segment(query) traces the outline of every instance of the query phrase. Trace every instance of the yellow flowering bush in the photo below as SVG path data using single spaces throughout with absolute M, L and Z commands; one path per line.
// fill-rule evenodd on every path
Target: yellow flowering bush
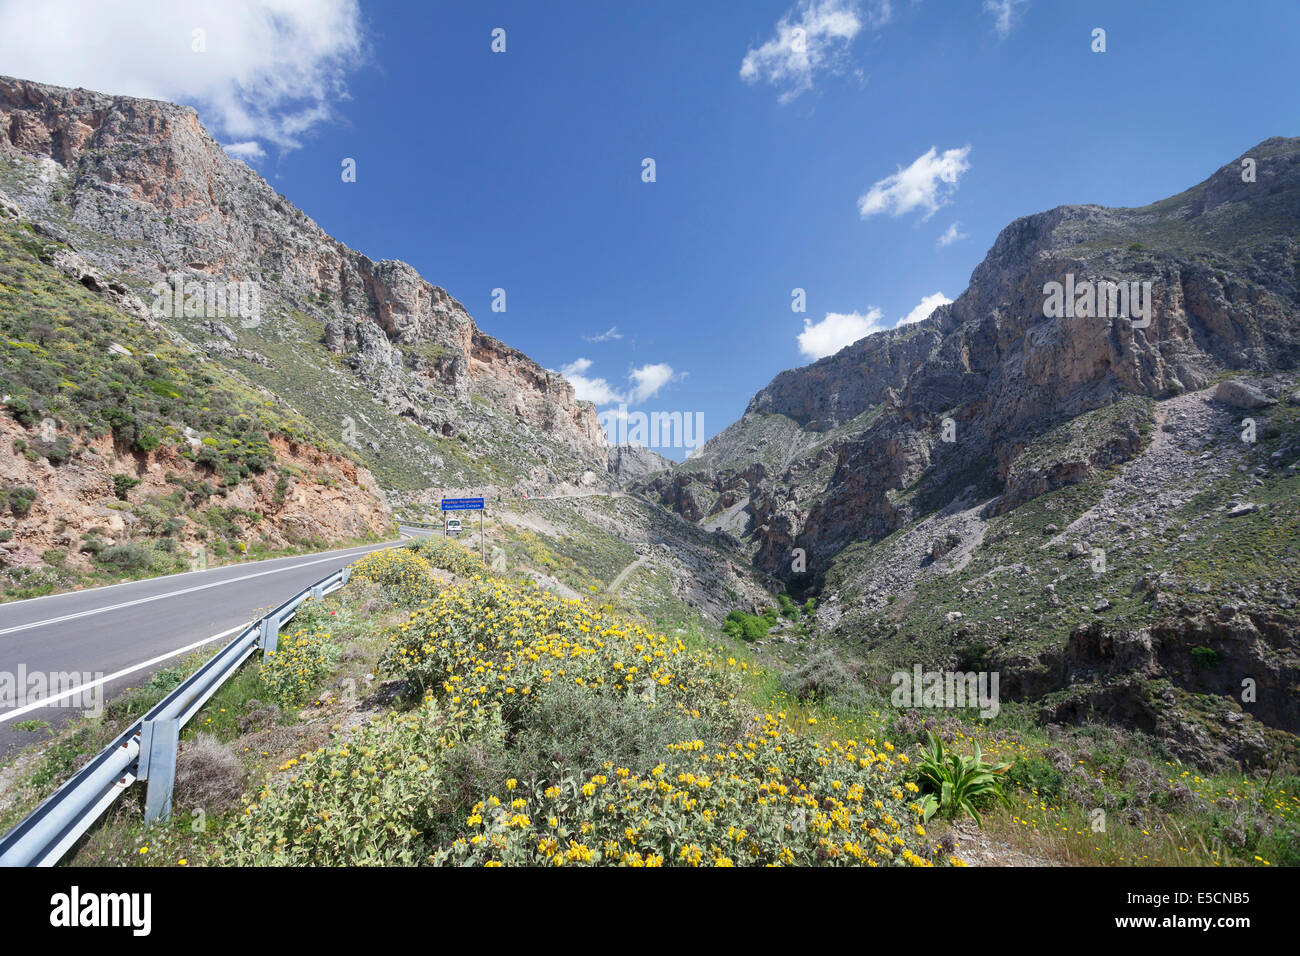
M 942 861 L 925 834 L 916 786 L 903 779 L 903 762 L 889 743 L 871 740 L 821 741 L 787 722 L 784 713 L 744 716 L 734 662 L 654 633 L 580 600 L 566 600 L 527 584 L 476 580 L 439 592 L 393 631 L 381 669 L 420 695 L 411 711 L 391 713 L 355 731 L 340 730 L 326 747 L 285 764 L 279 780 L 245 802 L 244 813 L 223 832 L 218 860 L 226 866 L 273 863 L 330 865 L 430 863 L 452 865 L 929 865 Z
M 898 784 L 897 762 L 888 747 L 871 741 L 819 742 L 786 725 L 783 714 L 755 716 L 752 729 L 733 744 L 711 751 L 699 741 L 680 742 L 674 749 L 692 756 L 696 768 L 672 773 L 664 764 L 636 770 L 608 764 L 601 773 L 524 793 L 515 788 L 476 804 L 466 821 L 467 832 L 434 856 L 438 864 L 519 865 L 733 866 L 738 865 L 881 865 L 924 866 L 945 863 L 927 840 L 914 794 Z
M 417 539 L 406 546 L 429 562 L 433 567 L 443 569 L 465 577 L 485 573 L 487 569 L 479 554 L 453 540 L 440 537 L 431 536 Z
M 578 599 L 563 599 L 532 584 L 482 580 L 442 591 L 435 599 L 414 611 L 392 637 L 390 649 L 380 663 L 380 672 L 406 680 L 412 689 L 444 694 L 473 709 L 498 701 L 517 724 L 529 698 L 553 684 L 580 687 L 593 694 L 631 695 L 649 706 L 668 708 L 698 720 L 722 722 L 736 718 L 738 682 L 701 651 L 689 651 L 681 640 L 660 636 Z
M 354 563 L 351 575 L 353 580 L 381 585 L 396 603 L 408 605 L 416 605 L 432 599 L 438 592 L 438 584 L 433 575 L 433 565 L 418 552 L 408 546 L 371 552 Z
M 329 745 L 287 761 L 280 769 L 285 774 L 279 784 L 245 798 L 241 813 L 224 831 L 215 862 L 230 866 L 265 865 L 408 865 L 427 861 L 442 830 L 438 817 L 446 756 L 467 737 L 501 735 L 500 721 L 487 712 L 449 716 L 432 700 L 408 712 L 391 712 L 365 725 L 346 740 L 336 734 Z
M 335 664 L 335 653 L 328 633 L 318 629 L 300 628 L 294 632 L 280 635 L 275 652 L 264 655 L 260 669 L 260 679 L 267 689 L 268 696 L 282 707 L 295 707 L 305 702 Z

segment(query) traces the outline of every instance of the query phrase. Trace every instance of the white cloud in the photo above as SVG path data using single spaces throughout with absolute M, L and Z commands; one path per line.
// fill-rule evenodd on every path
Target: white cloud
M 643 366 L 632 370 L 629 376 L 632 386 L 629 396 L 631 404 L 639 404 L 654 396 L 662 387 L 680 376 L 676 375 L 671 367 L 664 363 L 656 363 Z
M 583 340 L 592 343 L 599 343 L 611 340 L 623 339 L 623 334 L 618 332 L 617 326 L 612 326 L 607 331 L 595 336 L 582 336 Z
M 573 385 L 577 399 L 600 404 L 606 404 L 623 400 L 618 392 L 612 388 L 604 378 L 591 378 L 584 374 L 593 364 L 589 359 L 579 358 L 577 360 L 561 367 L 561 374 Z
M 927 317 L 938 307 L 953 301 L 940 292 L 923 297 L 920 303 L 905 316 L 898 321 L 898 326 L 919 322 Z
M 590 401 L 598 405 L 605 405 L 618 403 L 639 404 L 653 397 L 667 384 L 685 378 L 685 373 L 676 373 L 669 364 L 661 363 L 649 364 L 630 370 L 628 377 L 628 390 L 622 391 L 615 388 L 604 378 L 591 377 L 586 374 L 593 364 L 588 358 L 578 358 L 573 362 L 563 365 L 559 371 L 572 384 L 578 399 Z
M 749 85 L 765 79 L 772 86 L 783 88 L 778 100 L 784 105 L 812 88 L 814 75 L 821 71 L 837 72 L 843 69 L 849 47 L 865 24 L 878 29 L 890 20 L 892 13 L 890 0 L 871 0 L 864 13 L 862 0 L 802 0 L 777 22 L 775 36 L 759 47 L 749 49 L 742 61 L 739 77 Z
M 346 98 L 345 76 L 365 60 L 365 40 L 358 0 L 170 0 L 166 4 L 150 0 L 41 0 L 0 0 L 0 61 L 6 74 L 62 86 L 83 87 L 110 94 L 190 102 L 216 137 L 233 142 L 227 149 L 240 158 L 258 158 L 254 141 L 261 139 L 284 150 L 296 148 L 314 127 L 330 118 L 334 101 Z M 195 52 L 195 30 L 202 30 L 203 52 Z
M 1023 5 L 1027 5 L 1028 0 L 984 0 L 983 10 L 994 17 L 994 27 L 1000 38 L 1005 38 L 1009 33 L 1016 18 L 1016 8 Z
M 947 150 L 940 155 L 936 147 L 932 147 L 905 169 L 900 167 L 896 173 L 876 182 L 858 201 L 860 214 L 863 219 L 886 211 L 896 218 L 917 209 L 925 209 L 923 219 L 927 219 L 948 202 L 949 196 L 955 191 L 960 176 L 971 167 L 967 158 L 971 148 L 968 144 L 961 148 Z
M 882 309 L 870 306 L 865 313 L 827 313 L 824 319 L 816 323 L 804 318 L 804 331 L 798 335 L 798 343 L 801 353 L 812 361 L 831 355 L 873 333 L 884 329 Z M 939 306 L 953 301 L 940 292 L 923 297 L 919 304 L 897 322 L 897 327 L 926 319 Z
M 253 140 L 244 142 L 227 144 L 222 147 L 227 153 L 237 158 L 247 161 L 256 161 L 265 157 L 265 151 L 257 141 Z
M 884 327 L 879 323 L 884 313 L 879 309 L 871 306 L 865 314 L 854 312 L 846 314 L 828 313 L 823 320 L 814 324 L 808 318 L 804 318 L 804 331 L 798 335 L 798 343 L 801 353 L 812 360 L 834 354 L 844 347 Z
M 968 235 L 959 231 L 960 222 L 953 222 L 937 240 L 937 247 L 945 247 L 950 245 L 957 241 L 968 238 Z

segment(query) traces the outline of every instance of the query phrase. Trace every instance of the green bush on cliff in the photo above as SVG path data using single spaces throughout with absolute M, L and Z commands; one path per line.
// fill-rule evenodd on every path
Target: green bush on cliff
M 145 454 L 170 442 L 184 456 L 207 466 L 228 486 L 267 468 L 275 459 L 269 435 L 276 434 L 328 448 L 332 446 L 304 420 L 268 405 L 252 388 L 221 372 L 197 369 L 195 360 L 48 263 L 46 249 L 33 247 L 21 226 L 0 222 L 0 393 L 9 396 L 3 409 L 25 428 L 34 429 L 50 419 L 59 433 L 29 440 L 23 445 L 58 466 L 73 454 L 75 435 L 90 437 L 110 434 L 121 448 Z M 206 436 L 200 454 L 192 454 L 183 429 L 188 427 Z

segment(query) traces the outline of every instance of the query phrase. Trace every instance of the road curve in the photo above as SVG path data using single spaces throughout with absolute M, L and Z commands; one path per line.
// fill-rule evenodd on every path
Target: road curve
M 18 730 L 16 724 L 39 719 L 57 727 L 98 700 L 106 701 L 126 687 L 140 686 L 153 672 L 192 650 L 214 651 L 260 614 L 362 555 L 398 543 L 388 542 L 313 554 L 251 562 L 0 604 L 0 758 L 40 738 L 45 731 Z M 85 691 L 50 703 L 60 689 L 89 682 Z M 403 538 L 428 533 L 420 529 L 402 527 Z

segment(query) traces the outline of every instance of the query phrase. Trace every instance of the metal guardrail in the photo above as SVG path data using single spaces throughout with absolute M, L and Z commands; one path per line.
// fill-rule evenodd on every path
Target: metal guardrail
M 139 779 L 147 782 L 145 823 L 170 817 L 179 731 L 259 647 L 267 653 L 275 652 L 280 628 L 295 616 L 300 605 L 310 598 L 320 598 L 341 588 L 349 579 L 351 566 L 344 567 L 313 584 L 254 622 L 90 761 L 0 840 L 0 866 L 53 866 L 123 792 Z

